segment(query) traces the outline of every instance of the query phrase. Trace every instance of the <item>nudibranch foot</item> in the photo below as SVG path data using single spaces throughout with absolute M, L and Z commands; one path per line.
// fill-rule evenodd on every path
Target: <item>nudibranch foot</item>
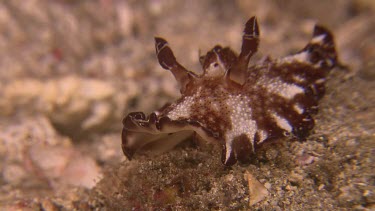
M 123 119 L 122 148 L 124 153 L 130 160 L 135 153 L 147 150 L 151 152 L 162 152 L 172 148 L 182 141 L 196 134 L 202 139 L 220 144 L 222 148 L 222 162 L 226 165 L 232 165 L 238 161 L 248 161 L 258 147 L 273 140 L 279 140 L 286 136 L 291 136 L 301 140 L 305 139 L 314 126 L 313 115 L 318 111 L 318 102 L 324 94 L 326 77 L 329 72 L 337 63 L 337 56 L 332 34 L 325 28 L 319 25 L 315 26 L 312 39 L 303 49 L 295 54 L 276 60 L 268 59 L 257 65 L 249 65 L 249 60 L 257 51 L 260 39 L 260 32 L 256 17 L 252 17 L 247 21 L 242 38 L 242 46 L 239 56 L 229 47 L 216 46 L 204 55 L 199 58 L 204 72 L 200 75 L 188 70 L 177 61 L 167 41 L 162 38 L 155 38 L 155 44 L 157 57 L 160 64 L 164 69 L 171 71 L 180 86 L 181 98 L 174 102 L 163 107 L 147 116 L 140 112 L 131 113 Z

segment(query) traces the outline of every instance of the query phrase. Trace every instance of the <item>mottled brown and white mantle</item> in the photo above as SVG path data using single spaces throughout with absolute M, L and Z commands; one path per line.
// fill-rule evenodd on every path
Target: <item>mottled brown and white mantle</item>
M 147 116 L 141 112 L 134 112 L 127 115 L 123 120 L 122 147 L 124 153 L 130 160 L 137 151 L 164 151 L 173 147 L 195 133 L 205 140 L 216 142 L 223 146 L 222 161 L 225 165 L 233 165 L 237 160 L 242 161 L 248 160 L 251 154 L 264 142 L 286 136 L 294 136 L 299 139 L 304 139 L 315 124 L 312 117 L 317 111 L 318 102 L 324 94 L 324 84 L 328 73 L 335 66 L 337 58 L 332 35 L 328 30 L 321 26 L 315 26 L 312 39 L 302 50 L 295 54 L 276 60 L 267 59 L 255 65 L 248 66 L 250 58 L 257 51 L 259 43 L 259 29 L 256 17 L 251 17 L 246 24 L 242 40 L 242 47 L 239 55 L 227 47 L 216 46 L 204 56 L 199 57 L 204 71 L 202 76 L 185 69 L 176 59 L 167 42 L 161 38 L 155 38 L 157 55 L 160 65 L 165 69 L 170 70 L 180 85 L 181 97 L 175 102 L 167 105 Z

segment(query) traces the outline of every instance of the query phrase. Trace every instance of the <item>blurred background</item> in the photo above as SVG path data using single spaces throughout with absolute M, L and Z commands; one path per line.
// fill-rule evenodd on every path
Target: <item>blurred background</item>
M 342 78 L 356 78 L 373 83 L 375 79 L 374 62 L 375 0 L 341 0 L 323 1 L 298 0 L 282 1 L 240 0 L 233 1 L 217 0 L 200 1 L 148 0 L 26 0 L 1 0 L 0 6 L 0 204 L 4 209 L 23 208 L 42 208 L 49 211 L 57 207 L 86 209 L 80 203 L 103 176 L 106 168 L 114 168 L 125 160 L 120 148 L 121 120 L 130 111 L 143 111 L 147 113 L 178 97 L 179 91 L 172 75 L 160 67 L 156 59 L 153 36 L 160 36 L 168 40 L 179 62 L 189 69 L 200 74 L 199 51 L 203 54 L 218 43 L 239 52 L 243 27 L 249 17 L 256 15 L 260 26 L 261 34 L 260 48 L 253 61 L 269 56 L 276 58 L 298 51 L 306 44 L 317 22 L 332 30 L 335 37 L 341 63 L 350 67 Z

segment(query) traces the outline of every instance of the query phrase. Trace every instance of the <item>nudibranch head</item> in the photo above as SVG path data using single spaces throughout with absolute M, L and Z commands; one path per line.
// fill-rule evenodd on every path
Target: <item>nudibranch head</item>
M 324 84 L 326 76 L 335 65 L 337 58 L 332 35 L 328 30 L 321 26 L 315 26 L 313 37 L 309 43 L 298 53 L 276 60 L 267 60 L 260 64 L 248 67 L 249 59 L 257 51 L 259 43 L 259 29 L 256 17 L 251 17 L 246 24 L 242 40 L 242 47 L 239 56 L 227 47 L 216 46 L 205 55 L 199 58 L 204 72 L 199 75 L 184 68 L 176 59 L 166 40 L 156 37 L 155 44 L 157 57 L 160 64 L 164 69 L 170 70 L 180 85 L 181 97 L 175 102 L 167 105 L 147 116 L 141 112 L 130 113 L 123 119 L 122 148 L 124 153 L 130 160 L 135 153 L 144 149 L 148 149 L 152 152 L 160 152 L 172 148 L 182 141 L 195 134 L 206 140 L 221 144 L 223 148 L 222 161 L 225 165 L 233 165 L 237 160 L 246 162 L 257 147 L 271 139 L 277 139 L 291 134 L 299 139 L 304 139 L 315 124 L 312 116 L 317 110 L 318 102 L 324 93 Z
M 217 45 L 210 51 L 204 56 L 201 56 L 200 59 L 201 64 L 204 71 L 204 76 L 207 77 L 222 77 L 231 67 L 231 66 L 237 62 L 237 56 L 230 48 L 226 47 L 227 48 L 222 48 L 221 46 Z

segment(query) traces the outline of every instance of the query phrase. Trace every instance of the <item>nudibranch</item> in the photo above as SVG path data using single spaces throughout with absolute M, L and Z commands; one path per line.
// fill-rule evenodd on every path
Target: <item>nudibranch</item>
M 309 43 L 300 51 L 295 54 L 276 60 L 268 58 L 258 64 L 249 66 L 249 61 L 253 54 L 257 52 L 260 32 L 256 17 L 252 17 L 247 21 L 242 38 L 242 47 L 239 55 L 229 48 L 217 45 L 205 55 L 200 57 L 200 62 L 203 68 L 203 73 L 199 75 L 184 68 L 176 59 L 166 40 L 159 37 L 155 38 L 156 54 L 161 67 L 172 72 L 180 87 L 181 97 L 175 102 L 167 105 L 147 116 L 141 112 L 134 112 L 127 115 L 123 120 L 122 143 L 123 153 L 130 160 L 136 152 L 149 150 L 162 151 L 172 148 L 182 141 L 195 134 L 205 140 L 215 142 L 221 145 L 223 149 L 221 159 L 225 165 L 232 165 L 238 161 L 246 161 L 260 145 L 270 140 L 279 139 L 286 136 L 292 136 L 302 140 L 307 136 L 314 126 L 314 121 L 312 117 L 317 111 L 318 102 L 324 94 L 326 77 L 337 61 L 337 57 L 332 34 L 324 27 L 316 25 L 313 32 L 313 36 Z

